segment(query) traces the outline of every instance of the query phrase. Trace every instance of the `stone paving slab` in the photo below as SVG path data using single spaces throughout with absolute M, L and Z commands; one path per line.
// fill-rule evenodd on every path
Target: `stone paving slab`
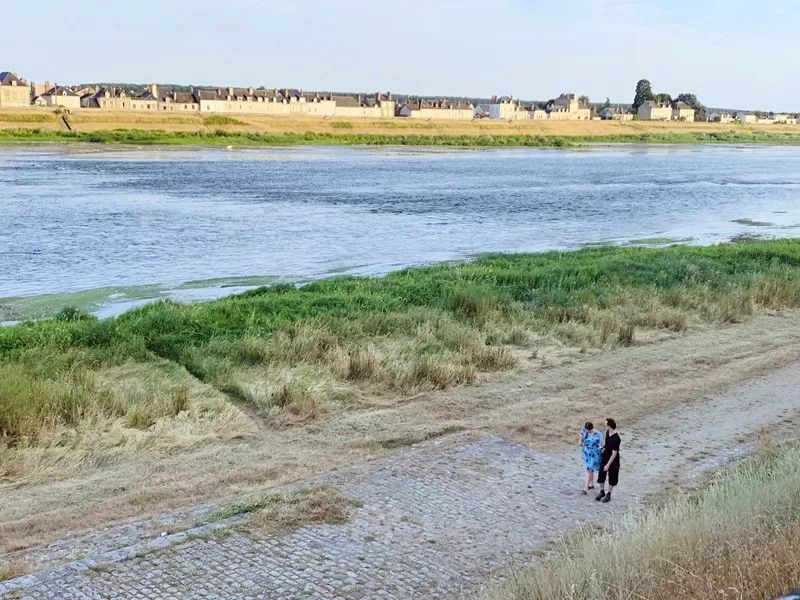
M 529 563 L 551 549 L 550 541 L 584 523 L 609 524 L 679 473 L 680 484 L 749 451 L 761 425 L 795 422 L 800 410 L 800 388 L 795 370 L 786 369 L 723 394 L 646 418 L 622 432 L 622 482 L 609 506 L 579 494 L 582 471 L 577 451 L 548 454 L 489 435 L 476 439 L 463 433 L 429 441 L 371 462 L 319 477 L 310 482 L 336 486 L 348 497 L 362 501 L 364 506 L 351 507 L 347 524 L 308 526 L 284 536 L 275 536 L 246 525 L 247 515 L 148 541 L 123 539 L 119 549 L 0 584 L 0 598 L 53 599 L 249 599 L 309 599 L 450 598 L 473 595 L 513 565 Z M 214 535 L 213 527 L 229 527 L 229 535 Z
M 199 530 L 123 550 L 120 560 L 97 561 L 90 559 L 16 581 L 23 586 L 5 590 L 7 598 L 160 598 L 438 598 L 449 598 L 487 583 L 498 568 L 541 554 L 544 541 L 590 520 L 603 519 L 635 502 L 631 496 L 605 506 L 579 494 L 580 472 L 572 459 L 540 452 L 494 437 L 472 440 L 457 435 L 454 439 L 428 442 L 360 468 L 334 473 L 317 481 L 340 488 L 346 496 L 362 501 L 364 506 L 351 508 L 347 524 L 310 526 L 284 536 L 274 536 L 249 528 L 234 528 L 229 536 L 218 536 Z

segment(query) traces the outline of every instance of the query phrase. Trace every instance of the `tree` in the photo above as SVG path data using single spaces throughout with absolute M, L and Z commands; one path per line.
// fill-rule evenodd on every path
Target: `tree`
M 670 94 L 666 93 L 657 93 L 659 94 L 655 94 L 653 99 L 658 102 L 663 104 L 670 103 L 672 102 L 672 98 Z
M 637 82 L 634 101 L 632 107 L 634 113 L 638 112 L 639 107 L 646 102 L 654 99 L 651 83 L 646 79 L 642 79 Z
M 607 97 L 601 108 L 601 110 L 605 110 L 611 108 L 611 104 L 610 99 L 611 98 Z

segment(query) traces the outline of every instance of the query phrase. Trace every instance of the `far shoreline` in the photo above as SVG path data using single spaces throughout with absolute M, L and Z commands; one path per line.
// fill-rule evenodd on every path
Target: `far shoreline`
M 800 145 L 800 129 L 795 133 L 752 131 L 705 132 L 699 131 L 605 135 L 457 134 L 337 134 L 324 132 L 282 133 L 224 131 L 180 131 L 129 129 L 121 129 L 90 131 L 52 131 L 33 129 L 0 129 L 0 145 L 5 146 L 36 144 L 61 144 L 80 143 L 113 146 L 189 147 L 212 148 L 239 147 L 243 148 L 313 146 L 349 147 L 355 146 L 463 148 L 554 148 L 577 149 L 601 145 L 609 146 L 638 144 L 661 145 L 742 145 L 789 146 Z

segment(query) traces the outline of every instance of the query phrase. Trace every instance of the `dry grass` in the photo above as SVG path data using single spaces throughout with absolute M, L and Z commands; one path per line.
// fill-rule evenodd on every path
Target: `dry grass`
M 302 487 L 290 492 L 264 495 L 252 498 L 240 503 L 228 506 L 213 515 L 211 520 L 219 520 L 240 514 L 253 513 L 247 524 L 278 534 L 286 533 L 310 524 L 340 524 L 346 522 L 348 517 L 348 507 L 360 505 L 357 501 L 349 500 L 337 489 L 327 486 Z
M 446 121 L 421 121 L 405 119 L 344 118 L 340 117 L 331 118 L 310 116 L 255 116 L 243 114 L 230 114 L 237 123 L 221 123 L 222 129 L 258 133 L 324 133 L 338 128 L 354 134 L 399 134 L 405 132 L 418 134 L 467 135 L 601 136 L 702 132 L 756 131 L 776 133 L 799 133 L 800 126 L 784 125 L 727 125 L 716 123 L 649 122 L 645 121 L 618 122 L 614 121 Z M 98 131 L 121 128 L 162 129 L 168 131 L 192 131 L 204 128 L 204 117 L 198 114 L 172 115 L 130 111 L 106 111 L 81 109 L 72 111 L 71 122 L 77 131 Z M 4 121 L 3 114 L 28 114 L 28 111 L 2 111 L 0 115 L 0 128 Z M 32 109 L 29 114 L 49 114 L 46 110 Z M 14 121 L 14 127 L 29 127 L 22 121 Z
M 13 396 L 17 403 L 38 403 L 37 411 L 20 411 L 20 421 L 13 426 L 21 433 L 16 439 L 0 438 L 0 481 L 30 481 L 63 477 L 80 470 L 105 467 L 117 461 L 168 451 L 184 451 L 196 445 L 252 433 L 255 427 L 223 394 L 199 382 L 180 367 L 163 361 L 160 365 L 129 363 L 119 366 L 69 374 L 42 382 L 20 379 L 20 373 L 6 366 L 0 369 L 0 393 Z M 1 421 L 8 424 L 15 416 L 6 410 Z
M 22 561 L 12 560 L 14 561 L 0 562 L 0 582 L 10 579 L 12 579 L 26 575 L 29 571 L 28 565 Z
M 12 470 L 0 482 L 0 552 L 34 546 L 87 529 L 101 528 L 116 520 L 203 503 L 259 495 L 276 486 L 310 478 L 322 472 L 365 460 L 387 450 L 453 431 L 485 431 L 548 449 L 573 442 L 577 416 L 613 414 L 623 423 L 632 423 L 645 415 L 696 400 L 795 361 L 800 351 L 800 313 L 788 312 L 782 317 L 757 317 L 741 325 L 707 327 L 671 336 L 659 343 L 595 353 L 532 338 L 538 358 L 529 359 L 533 349 L 515 349 L 524 369 L 514 376 L 491 379 L 486 385 L 427 392 L 413 398 L 371 392 L 361 400 L 367 406 L 288 428 L 264 428 L 245 437 L 236 436 L 242 414 L 227 427 L 222 421 L 213 426 L 213 439 L 226 443 L 199 443 L 173 448 L 167 436 L 161 446 L 155 436 L 141 447 L 128 441 L 132 432 L 143 439 L 158 432 L 158 425 L 148 433 L 130 429 L 112 431 L 105 451 L 87 450 L 95 443 L 87 437 L 78 447 L 81 469 L 75 469 L 69 445 L 45 452 L 27 448 L 23 456 L 0 458 Z M 12 472 L 17 460 L 22 463 L 22 472 Z M 779 403 L 782 388 L 776 388 L 776 407 Z M 172 432 L 167 418 L 163 435 Z M 192 427 L 191 422 L 180 422 L 181 427 Z
M 756 598 L 773 599 L 795 587 L 800 579 L 800 563 L 797 559 L 797 540 L 800 535 L 800 447 L 768 447 L 750 464 L 741 468 L 693 496 L 679 498 L 637 517 L 626 518 L 608 534 L 586 531 L 569 541 L 558 556 L 514 577 L 495 597 L 504 600 L 601 600 L 643 598 L 650 600 L 719 598 L 724 599 Z

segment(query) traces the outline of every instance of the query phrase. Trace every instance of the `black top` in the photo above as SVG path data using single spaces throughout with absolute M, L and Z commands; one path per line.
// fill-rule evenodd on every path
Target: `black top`
M 602 455 L 602 460 L 605 465 L 611 458 L 613 450 L 618 452 L 615 462 L 619 458 L 620 440 L 619 434 L 615 432 L 616 433 L 610 435 L 606 432 L 604 449 Z

